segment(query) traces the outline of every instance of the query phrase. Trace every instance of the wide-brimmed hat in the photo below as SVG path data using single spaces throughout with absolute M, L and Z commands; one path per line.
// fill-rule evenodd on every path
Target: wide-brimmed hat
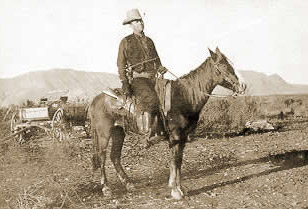
M 142 18 L 138 9 L 132 9 L 128 11 L 127 11 L 126 15 L 126 19 L 123 21 L 123 25 L 128 24 L 133 21 L 136 20 L 142 20 Z

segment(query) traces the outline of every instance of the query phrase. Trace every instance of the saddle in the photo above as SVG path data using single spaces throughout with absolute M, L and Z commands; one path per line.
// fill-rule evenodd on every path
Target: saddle
M 114 88 L 116 89 L 109 88 L 108 90 L 104 90 L 103 93 L 109 97 L 107 97 L 105 98 L 105 102 L 107 105 L 109 110 L 115 114 L 126 115 L 127 113 L 128 112 L 133 114 L 135 111 L 134 112 L 135 107 L 135 104 L 132 98 L 126 98 L 126 97 L 123 93 L 122 89 L 120 88 Z
M 123 116 L 122 118 L 126 117 L 120 124 L 125 128 L 136 133 L 140 134 L 145 135 L 149 134 L 149 129 L 153 128 L 151 123 L 149 126 L 149 120 L 151 120 L 146 112 L 139 111 L 137 102 L 134 97 L 130 98 L 126 98 L 121 88 L 117 88 L 113 89 L 109 88 L 109 89 L 102 92 L 109 96 L 104 100 L 108 105 L 109 109 L 115 114 Z M 160 112 L 166 116 L 168 112 L 171 108 L 171 83 L 169 80 L 157 79 L 156 91 L 158 95 L 160 106 Z M 155 122 L 159 120 L 164 120 L 164 116 L 157 116 L 158 119 Z M 157 124 L 156 125 L 155 129 L 157 129 L 156 133 L 160 132 Z

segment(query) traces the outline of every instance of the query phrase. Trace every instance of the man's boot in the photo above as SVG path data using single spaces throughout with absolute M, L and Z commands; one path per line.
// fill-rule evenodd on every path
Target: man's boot
M 157 132 L 160 131 L 158 127 L 158 116 L 152 113 L 146 112 L 144 112 L 143 117 L 143 129 L 146 134 L 144 145 L 145 148 L 149 148 L 152 145 L 157 143 L 161 141 L 166 137 Z
M 148 112 L 144 112 L 137 116 L 137 125 L 141 134 L 145 135 L 145 140 L 143 142 L 143 147 L 148 148 L 150 146 L 149 141 L 150 137 L 153 135 L 152 126 L 153 121 L 152 118 L 152 114 Z

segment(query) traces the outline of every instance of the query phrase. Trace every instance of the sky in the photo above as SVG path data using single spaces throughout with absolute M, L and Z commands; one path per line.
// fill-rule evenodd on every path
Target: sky
M 145 34 L 153 40 L 163 65 L 178 76 L 185 74 L 199 66 L 209 55 L 208 48 L 214 50 L 217 46 L 233 63 L 235 68 L 239 70 L 251 70 L 268 74 L 277 74 L 281 76 L 288 82 L 295 84 L 308 84 L 308 24 L 308 1 L 300 0 L 181 0 L 103 0 L 0 0 L 0 78 L 8 78 L 32 71 L 47 70 L 58 68 L 88 71 L 117 73 L 116 63 L 119 44 L 122 38 L 132 33 L 131 28 L 122 25 L 127 10 L 137 8 L 141 11 L 145 25 Z

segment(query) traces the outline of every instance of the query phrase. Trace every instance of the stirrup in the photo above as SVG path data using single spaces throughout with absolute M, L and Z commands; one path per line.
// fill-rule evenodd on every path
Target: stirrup
M 125 108 L 126 102 L 127 101 L 123 101 L 122 105 L 118 107 L 118 110 L 121 110 Z
M 143 144 L 145 144 L 144 147 L 145 148 L 147 149 L 153 145 L 157 144 L 165 140 L 167 138 L 163 135 L 154 135 L 154 136 L 147 138 L 145 143 Z

